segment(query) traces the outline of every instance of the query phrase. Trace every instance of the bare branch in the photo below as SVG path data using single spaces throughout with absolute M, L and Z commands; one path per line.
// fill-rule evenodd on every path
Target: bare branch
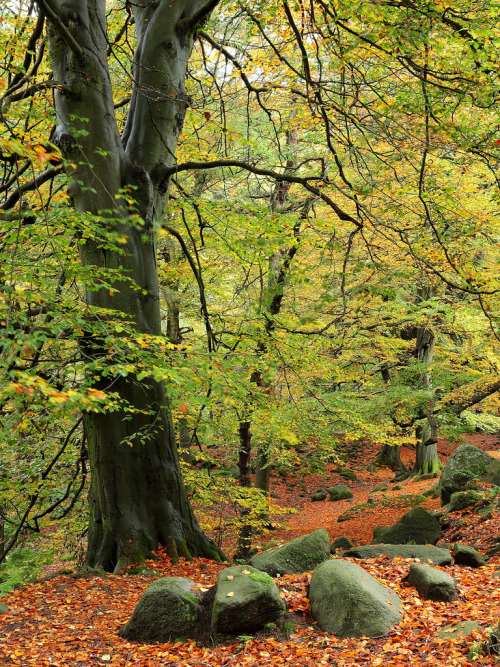
M 229 160 L 218 160 L 206 163 L 190 161 L 176 165 L 165 170 L 164 174 L 167 178 L 182 171 L 201 169 L 208 169 L 226 167 L 237 167 L 258 175 L 266 176 L 278 181 L 283 181 L 300 184 L 310 192 L 327 203 L 335 212 L 340 220 L 351 222 L 359 228 L 363 225 L 361 222 L 338 206 L 335 202 L 318 187 L 310 184 L 310 181 L 320 182 L 325 180 L 320 176 L 299 177 L 284 173 L 280 173 L 270 170 L 257 167 L 243 161 Z
M 49 181 L 64 170 L 61 164 L 55 167 L 52 167 L 38 175 L 36 177 L 22 185 L 5 200 L 0 206 L 0 210 L 8 210 L 13 208 L 18 202 L 24 193 L 35 190 L 43 184 Z

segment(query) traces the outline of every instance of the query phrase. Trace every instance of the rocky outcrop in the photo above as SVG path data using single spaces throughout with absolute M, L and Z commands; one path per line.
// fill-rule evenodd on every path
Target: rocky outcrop
M 330 501 L 338 501 L 346 499 L 350 499 L 354 497 L 354 495 L 347 485 L 336 485 L 336 486 L 329 488 L 328 492 L 330 496 Z
M 456 598 L 457 592 L 455 582 L 451 576 L 444 572 L 435 568 L 429 566 L 416 563 L 411 563 L 408 578 L 408 583 L 416 588 L 421 597 L 431 600 L 449 602 Z
M 349 557 L 359 559 L 364 559 L 377 558 L 384 554 L 390 559 L 399 558 L 409 559 L 410 558 L 416 558 L 423 562 L 429 562 L 434 565 L 444 566 L 451 564 L 451 555 L 449 550 L 429 545 L 398 545 L 379 544 L 375 545 L 365 545 L 345 550 L 336 555 L 343 557 Z
M 186 578 L 169 577 L 156 580 L 147 588 L 136 607 L 129 621 L 120 631 L 120 636 L 139 642 L 163 642 L 183 640 L 200 637 L 200 631 L 203 624 L 201 621 L 204 609 L 199 593 L 193 590 L 196 583 Z
M 333 555 L 337 550 L 344 550 L 352 548 L 354 545 L 346 536 L 342 536 L 338 538 L 331 544 L 330 551 Z
M 455 544 L 453 548 L 453 555 L 455 564 L 458 565 L 468 566 L 474 568 L 482 567 L 486 565 L 486 561 L 478 551 L 472 547 L 462 544 Z
M 397 523 L 383 531 L 378 537 L 374 539 L 374 543 L 395 544 L 435 544 L 439 537 L 441 529 L 439 522 L 436 518 L 427 512 L 421 507 L 417 506 L 405 514 Z
M 465 508 L 476 504 L 484 500 L 484 494 L 473 489 L 462 491 L 458 491 L 452 494 L 449 503 L 445 509 L 449 512 L 459 511 Z

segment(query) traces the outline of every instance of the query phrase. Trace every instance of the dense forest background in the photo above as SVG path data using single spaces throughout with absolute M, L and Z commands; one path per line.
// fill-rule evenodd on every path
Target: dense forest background
M 360 1 L 262 2 L 83 2 L 7 2 L 0 11 L 0 303 L 0 561 L 9 562 L 32 535 L 54 530 L 47 550 L 86 555 L 88 565 L 117 571 L 163 543 L 173 556 L 202 554 L 220 557 L 221 502 L 232 508 L 223 528 L 239 534 L 238 555 L 248 555 L 254 531 L 270 522 L 270 469 L 321 471 L 348 442 L 376 444 L 378 464 L 390 465 L 401 476 L 438 475 L 437 436 L 455 439 L 478 428 L 499 431 L 499 169 L 500 152 L 498 7 L 489 2 Z M 123 490 L 137 484 L 137 496 L 146 497 L 151 478 L 147 466 L 168 470 L 140 511 Z M 150 516 L 163 493 L 170 524 Z M 401 446 L 415 448 L 414 462 L 401 462 Z M 114 523 L 115 508 L 124 508 L 125 526 Z

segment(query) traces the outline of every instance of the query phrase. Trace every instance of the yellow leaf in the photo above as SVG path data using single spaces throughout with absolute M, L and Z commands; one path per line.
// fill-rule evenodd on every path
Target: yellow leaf
M 228 575 L 227 578 L 227 580 L 233 580 L 234 578 L 234 576 L 232 575 Z
M 231 597 L 234 596 L 234 591 L 231 591 L 227 593 L 227 597 Z

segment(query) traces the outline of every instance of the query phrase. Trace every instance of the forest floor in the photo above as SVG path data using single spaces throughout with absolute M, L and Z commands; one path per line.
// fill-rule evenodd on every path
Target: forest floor
M 311 619 L 307 591 L 310 574 L 282 577 L 276 580 L 296 627 L 290 637 L 258 635 L 203 647 L 194 642 L 142 645 L 119 638 L 118 631 L 127 621 L 146 587 L 158 576 L 132 575 L 87 575 L 79 577 L 65 574 L 19 588 L 2 599 L 10 609 L 0 615 L 0 666 L 33 665 L 37 667 L 93 667 L 99 665 L 154 667 L 246 667 L 255 665 L 324 666 L 389 666 L 426 665 L 434 667 L 461 665 L 498 665 L 494 656 L 468 657 L 469 649 L 484 640 L 487 627 L 497 626 L 500 616 L 500 556 L 493 556 L 486 567 L 475 570 L 466 567 L 450 566 L 443 569 L 455 578 L 460 596 L 452 603 L 425 601 L 404 581 L 410 562 L 406 560 L 389 561 L 385 557 L 359 562 L 366 570 L 395 591 L 402 600 L 403 620 L 387 636 L 380 638 L 342 639 L 318 630 Z M 371 474 L 365 469 L 376 453 L 365 448 L 350 453 L 349 465 L 359 479 L 347 482 L 354 493 L 353 501 L 329 502 L 310 502 L 311 495 L 319 489 L 346 482 L 338 473 L 310 476 L 301 480 L 302 488 L 286 477 L 273 476 L 272 487 L 279 504 L 296 508 L 299 512 L 286 516 L 287 526 L 271 532 L 265 539 L 279 544 L 319 528 L 326 528 L 332 540 L 344 535 L 357 545 L 371 542 L 374 526 L 392 524 L 408 510 L 398 499 L 399 495 L 421 493 L 434 485 L 435 480 L 403 482 L 403 489 L 384 491 L 379 504 L 356 514 L 351 520 L 338 523 L 336 518 L 343 512 L 367 501 L 370 490 L 381 482 L 391 482 L 394 474 L 385 467 Z M 467 543 L 482 552 L 500 539 L 500 511 L 482 523 L 477 516 L 465 510 L 457 514 L 442 537 L 442 541 Z M 214 583 L 218 572 L 228 564 L 199 559 L 173 565 L 162 551 L 150 565 L 162 576 L 187 576 L 206 588 Z M 474 620 L 484 627 L 467 636 L 443 637 L 439 633 L 447 626 L 466 620 Z M 499 436 L 472 435 L 466 440 L 500 458 Z M 437 445 L 443 464 L 456 446 L 441 440 Z M 421 505 L 429 510 L 438 508 L 440 500 L 429 500 Z M 404 450 L 403 460 L 410 464 L 415 452 Z M 233 545 L 222 542 L 229 554 Z

